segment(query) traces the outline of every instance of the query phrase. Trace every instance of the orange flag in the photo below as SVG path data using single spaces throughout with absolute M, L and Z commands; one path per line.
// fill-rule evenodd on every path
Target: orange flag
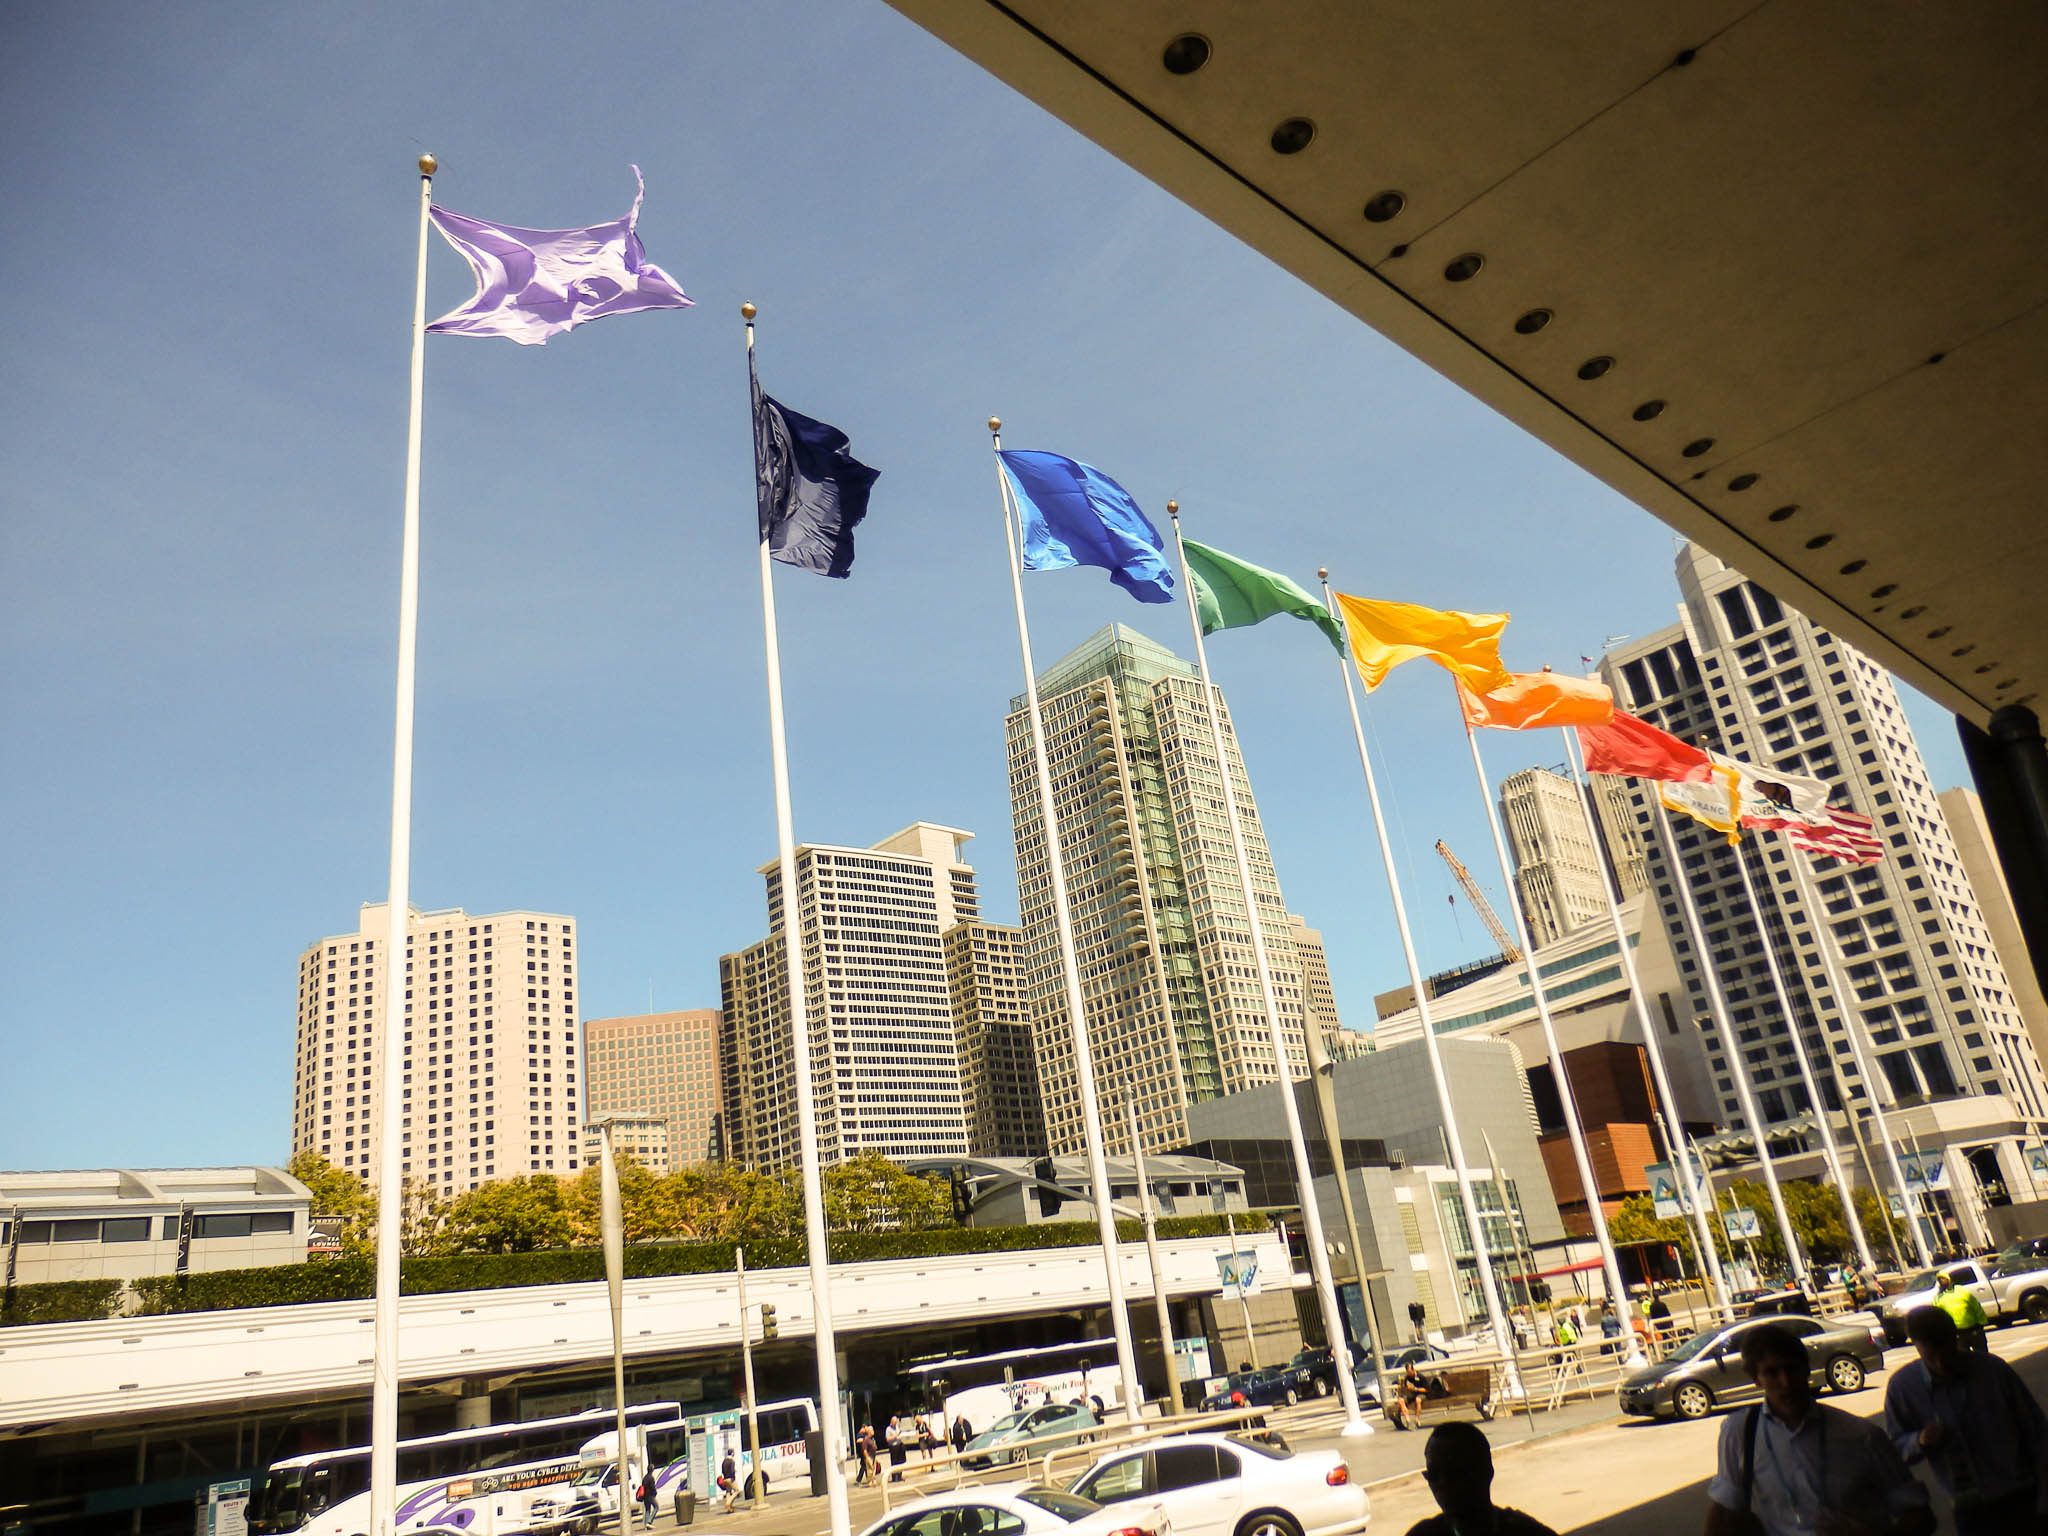
M 1468 726 L 1518 730 L 1555 726 L 1609 725 L 1615 713 L 1611 689 L 1596 681 L 1545 671 L 1534 674 L 1510 674 L 1507 685 L 1478 695 L 1461 678 L 1456 686 Z
M 1369 691 L 1377 688 L 1391 670 L 1404 661 L 1426 656 L 1482 692 L 1500 686 L 1510 680 L 1498 656 L 1498 641 L 1509 615 L 1434 610 L 1419 605 L 1370 599 L 1332 593 L 1345 624 L 1353 656 Z

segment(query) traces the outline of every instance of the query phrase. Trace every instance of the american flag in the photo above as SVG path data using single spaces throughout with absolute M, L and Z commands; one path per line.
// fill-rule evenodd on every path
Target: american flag
M 1857 813 L 1825 807 L 1814 824 L 1786 823 L 1781 828 L 1793 846 L 1815 856 L 1833 858 L 1848 864 L 1863 865 L 1879 862 L 1884 856 L 1886 846 L 1875 833 L 1872 820 Z

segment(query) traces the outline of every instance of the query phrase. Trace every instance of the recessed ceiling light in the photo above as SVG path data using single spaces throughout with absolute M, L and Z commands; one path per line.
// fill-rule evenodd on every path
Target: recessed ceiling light
M 1980 675 L 1988 673 L 1996 669 L 1998 664 L 1994 662 L 1979 664 L 1974 670 L 1975 674 Z
M 1918 617 L 1926 611 L 1925 605 L 1915 605 L 1901 611 L 1900 617 L 1905 620 L 1910 620 Z
M 1308 147 L 1315 137 L 1316 129 L 1314 122 L 1304 117 L 1293 117 L 1283 121 L 1273 130 L 1270 140 L 1271 147 L 1277 154 L 1288 155 L 1297 154 Z
M 1952 658 L 1960 658 L 1972 652 L 1975 648 L 1975 643 L 1967 643 L 1951 651 Z
M 1554 317 L 1552 311 L 1542 308 L 1536 308 L 1526 312 L 1517 319 L 1514 326 L 1516 333 L 1524 335 L 1532 335 L 1540 331 L 1548 325 Z
M 1197 33 L 1186 33 L 1173 39 L 1166 47 L 1162 56 L 1162 63 L 1169 73 L 1180 76 L 1190 75 L 1203 67 L 1210 60 L 1212 49 L 1209 40 Z
M 1577 378 L 1586 381 L 1591 381 L 1600 378 L 1614 366 L 1615 358 L 1605 355 L 1600 355 L 1589 359 L 1580 365 L 1577 371 Z
M 1682 455 L 1689 458 L 1699 457 L 1709 451 L 1714 445 L 1714 438 L 1701 438 L 1688 443 L 1682 450 Z
M 2012 687 L 2016 685 L 2018 680 L 2014 678 L 2009 678 L 1999 682 L 1995 686 L 1996 689 L 2001 691 Z
M 1467 281 L 1478 273 L 1484 265 L 1484 256 L 1479 253 L 1468 252 L 1455 259 L 1444 268 L 1445 280 L 1455 283 Z
M 1363 216 L 1368 222 L 1379 223 L 1389 222 L 1405 209 L 1405 195 L 1397 190 L 1387 190 L 1375 195 L 1364 205 Z
M 1952 626 L 1943 624 L 1928 632 L 1927 636 L 1928 640 L 1938 640 L 1951 632 Z
M 1840 569 L 1840 575 L 1852 575 L 1858 573 L 1867 566 L 1867 561 L 1863 559 L 1855 559 L 1844 564 Z
M 1893 583 L 1886 583 L 1872 590 L 1871 595 L 1872 600 L 1879 600 L 1889 597 L 1897 590 L 1897 585 Z
M 1666 407 L 1666 402 L 1661 399 L 1653 399 L 1640 404 L 1632 413 L 1633 419 L 1639 422 L 1646 422 L 1660 415 Z
M 1816 550 L 1824 547 L 1833 541 L 1834 537 L 1831 533 L 1823 533 L 1806 541 L 1805 547 L 1810 550 Z
M 1732 492 L 1740 492 L 1745 491 L 1755 485 L 1760 477 L 1754 471 L 1736 476 L 1728 482 L 1727 489 Z
M 1774 522 L 1783 522 L 1795 515 L 1800 509 L 1797 503 L 1778 507 L 1768 514 L 1768 520 Z

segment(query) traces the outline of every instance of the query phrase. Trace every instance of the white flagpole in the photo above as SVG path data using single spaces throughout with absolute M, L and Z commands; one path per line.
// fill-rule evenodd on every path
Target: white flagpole
M 1103 1128 L 1072 924 L 1062 849 L 1043 730 L 1021 580 L 1021 517 L 1013 506 L 1008 478 L 1000 458 L 1000 418 L 988 418 L 1005 521 L 1005 532 L 1024 675 L 1032 748 L 1059 940 L 1066 1001 L 1081 1105 L 1082 1127 L 1105 1270 L 1111 1324 L 1117 1348 L 1120 1378 L 1128 1420 L 1137 1422 L 1142 1399 L 1103 1145 Z
M 1805 1043 L 1800 1023 L 1794 1013 L 1776 951 L 1767 930 L 1743 846 L 1738 842 L 1734 850 L 1758 938 L 1762 943 L 1769 974 L 1819 1134 L 1824 1159 L 1843 1205 L 1846 1220 L 1862 1265 L 1874 1268 L 1866 1235 L 1854 1205 L 1852 1183 L 1848 1180 L 1828 1118 L 1828 1110 Z M 1844 1115 L 1850 1112 L 1844 1095 Z M 1792 937 L 1788 920 L 1786 938 Z M 1815 1019 L 1819 1024 L 1819 1012 L 1816 1006 Z
M 1712 1224 L 1718 1219 L 1710 1192 L 1703 1202 L 1704 1162 L 1697 1174 L 1682 1129 L 1684 1120 L 1671 1082 L 1655 1024 L 1620 913 L 1618 877 L 1601 858 L 1601 886 L 1615 934 L 1619 956 L 1640 1023 L 1656 1089 L 1665 1106 L 1664 1137 L 1667 1151 L 1686 1188 L 1697 1243 L 1701 1246 L 1702 1263 L 1723 1308 L 1732 1307 L 1732 1297 L 1720 1260 Z M 1590 787 L 1590 774 L 1585 774 L 1579 756 L 1576 730 L 1560 727 L 1566 746 L 1566 759 L 1587 818 L 1589 833 L 1599 846 L 1601 825 Z M 1646 906 L 1645 922 L 1654 915 Z
M 1222 729 L 1217 693 L 1208 676 L 1204 639 L 1181 529 L 1177 501 L 1168 501 L 1167 510 L 1173 527 L 1200 686 L 1204 701 L 1230 835 L 1268 1027 L 1276 1077 L 1292 1157 L 1313 1276 L 1336 1369 L 1337 1383 L 1346 1419 L 1343 1435 L 1354 1437 L 1374 1433 L 1361 1414 L 1298 1104 L 1260 911 Z M 1332 1170 L 1341 1183 L 1345 1173 L 1339 1165 Z
M 1530 986 L 1563 1112 L 1576 1168 L 1601 1257 L 1612 1303 L 1623 1322 L 1629 1344 L 1628 1365 L 1648 1363 L 1637 1334 L 1627 1326 L 1628 1295 L 1593 1175 L 1580 1115 L 1545 992 L 1540 966 L 1509 860 L 1498 812 L 1483 765 L 1475 731 L 1468 720 L 1464 723 L 1477 783 L 1488 814 L 1489 825 L 1516 932 L 1528 969 Z M 1600 845 L 1597 830 L 1593 828 L 1596 859 Z
M 1433 1023 L 1425 980 L 1420 970 L 1364 734 L 1348 657 L 1340 657 L 1340 666 L 1373 821 L 1406 964 L 1410 978 L 1449 1153 L 1462 1200 L 1495 1347 L 1507 1363 L 1512 1392 L 1519 1397 L 1523 1391 L 1514 1362 L 1515 1337 L 1506 1321 Z M 1326 609 L 1334 615 L 1339 612 L 1331 593 L 1326 568 L 1318 571 Z M 1506 1220 L 1511 1223 L 1502 1173 L 1494 1170 Z M 1382 1397 L 1390 1387 L 1382 1383 Z
M 608 1115 L 600 1124 L 600 1235 L 605 1267 L 612 1334 L 613 1377 L 619 1480 L 618 1536 L 630 1536 L 632 1501 L 635 1487 L 629 1451 L 623 1353 L 623 1225 L 621 1196 L 614 1150 L 612 1118 Z
M 1160 1333 L 1162 1354 L 1166 1372 L 1165 1417 L 1180 1417 L 1184 1411 L 1181 1398 L 1177 1355 L 1175 1351 L 1168 1291 L 1164 1279 L 1157 1241 L 1154 1205 L 1147 1177 L 1133 1094 L 1127 1085 L 1123 1098 L 1124 1109 L 1153 1290 L 1156 1320 Z
M 845 1475 L 846 1449 L 841 1411 L 829 1253 L 817 1135 L 811 1035 L 808 1022 L 802 933 L 795 855 L 771 551 L 765 532 L 758 543 L 779 863 L 779 885 L 787 981 L 790 1003 L 799 1157 L 810 1280 L 814 1349 L 827 1490 L 829 1536 L 850 1536 L 851 1522 Z M 754 305 L 746 303 L 740 308 L 745 322 L 751 394 L 759 395 L 754 372 Z
M 375 1102 L 379 1125 L 370 1471 L 372 1536 L 392 1536 L 395 1511 L 399 1367 L 398 1321 L 403 1193 L 402 1077 L 404 1070 L 405 953 L 408 936 L 412 783 L 419 562 L 419 497 L 422 429 L 427 255 L 435 156 L 419 156 L 420 190 L 418 246 L 410 371 L 410 399 L 402 542 L 390 856 L 382 1019 Z
M 1841 971 L 1836 936 L 1801 850 L 1787 846 L 1799 892 L 1815 928 L 1823 965 L 1859 1071 L 1865 1081 L 1878 1134 L 1886 1156 L 1888 1168 L 1899 1194 L 1920 1264 L 1930 1268 L 1933 1261 L 1915 1206 L 1914 1197 L 1906 1182 L 1883 1106 L 1890 1093 L 1889 1082 L 1874 1067 L 1862 1017 L 1853 1004 L 1853 996 Z M 1845 1096 L 1845 1112 L 1854 1113 Z
M 1715 964 L 1662 798 L 1652 789 L 1652 798 L 1656 808 L 1656 818 L 1672 881 L 1681 898 L 1700 973 L 1718 1027 L 1738 1097 L 1755 1141 L 1757 1154 L 1794 1278 L 1803 1285 L 1810 1281 L 1806 1260 L 1792 1227 L 1768 1143 L 1767 1135 L 1753 1096 L 1741 1040 L 1732 1022 Z

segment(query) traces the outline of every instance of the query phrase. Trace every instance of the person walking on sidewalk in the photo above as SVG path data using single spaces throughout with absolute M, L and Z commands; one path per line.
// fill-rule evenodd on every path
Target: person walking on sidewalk
M 859 1486 L 870 1486 L 880 1482 L 880 1462 L 873 1423 L 864 1420 L 855 1439 L 860 1468 L 858 1482 Z
M 1494 1475 L 1490 1443 L 1478 1425 L 1465 1421 L 1452 1421 L 1435 1428 L 1425 1445 L 1424 1478 L 1442 1513 L 1413 1524 L 1407 1536 L 1556 1536 L 1550 1528 L 1521 1511 L 1494 1505 L 1490 1494 Z
M 1768 1536 L 1932 1536 L 1936 1525 L 1926 1489 L 1912 1476 L 1882 1426 L 1816 1401 L 1811 1383 L 1811 1362 L 1801 1339 L 1780 1324 L 1764 1324 L 1742 1336 L 1741 1361 L 1765 1400 L 1723 1419 L 1715 1474 L 1709 1484 L 1705 1536 L 1731 1536 L 1758 1528 Z
M 735 1508 L 739 1494 L 738 1470 L 734 1453 L 729 1448 L 721 1462 L 716 1481 L 723 1511 L 730 1512 Z
M 1957 1284 L 1954 1274 L 1944 1273 L 1937 1278 L 1937 1290 L 1933 1305 L 1948 1315 L 1954 1321 L 1962 1347 L 1983 1354 L 1988 1354 L 1987 1315 L 1975 1294 L 1966 1286 Z
M 1953 1318 L 1946 1310 L 1931 1306 L 1916 1308 L 1907 1317 L 1907 1333 L 1919 1356 L 1894 1372 L 1887 1388 L 1884 1411 L 1888 1430 L 1907 1464 L 1926 1460 L 1953 1503 L 1957 1536 L 2040 1536 L 2048 1531 L 2048 1416 L 2016 1372 L 2004 1359 L 1962 1350 Z
M 639 1502 L 641 1507 L 643 1528 L 651 1528 L 655 1522 L 658 1510 L 658 1492 L 654 1468 L 650 1464 L 643 1472 L 637 1492 Z

